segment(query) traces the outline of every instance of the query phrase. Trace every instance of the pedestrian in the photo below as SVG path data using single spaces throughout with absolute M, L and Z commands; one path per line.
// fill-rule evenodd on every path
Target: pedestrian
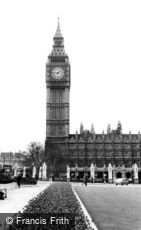
M 87 185 L 87 176 L 84 176 L 84 183 L 86 187 Z
M 20 188 L 21 182 L 21 178 L 22 180 L 20 173 L 17 178 L 17 182 L 18 188 Z
M 95 182 L 94 181 L 93 177 L 91 177 L 90 180 L 91 183 Z

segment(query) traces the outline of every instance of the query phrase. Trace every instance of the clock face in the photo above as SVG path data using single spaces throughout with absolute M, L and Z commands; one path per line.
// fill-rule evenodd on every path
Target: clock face
M 64 70 L 60 67 L 56 67 L 54 68 L 53 68 L 52 72 L 52 76 L 54 79 L 58 79 L 58 80 L 62 78 L 64 75 Z

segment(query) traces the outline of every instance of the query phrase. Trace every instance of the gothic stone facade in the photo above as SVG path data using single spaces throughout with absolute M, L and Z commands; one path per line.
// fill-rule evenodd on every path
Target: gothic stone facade
M 53 37 L 54 42 L 52 50 L 48 57 L 48 61 L 46 65 L 46 80 L 47 94 L 46 137 L 46 143 L 45 150 L 48 155 L 47 148 L 48 144 L 51 143 L 55 146 L 59 147 L 64 158 L 63 158 L 67 168 L 67 178 L 72 180 L 77 178 L 82 179 L 85 173 L 97 181 L 101 181 L 105 180 L 111 182 L 116 178 L 127 178 L 137 183 L 141 181 L 141 137 L 140 133 L 136 134 L 123 134 L 120 122 L 118 124 L 117 129 L 111 131 L 109 126 L 106 134 L 96 134 L 92 125 L 91 131 L 85 130 L 84 129 L 82 124 L 80 128 L 80 133 L 72 134 L 69 133 L 69 129 L 70 89 L 70 65 L 68 56 L 65 51 L 64 46 L 64 40 L 60 28 L 59 21 L 58 26 L 54 38 Z

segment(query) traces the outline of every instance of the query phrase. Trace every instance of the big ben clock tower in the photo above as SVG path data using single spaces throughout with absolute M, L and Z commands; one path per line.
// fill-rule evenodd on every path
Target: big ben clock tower
M 58 24 L 56 32 L 53 38 L 54 43 L 53 46 L 52 50 L 49 56 L 48 57 L 48 61 L 46 65 L 46 76 L 47 98 L 47 105 L 46 112 L 47 110 L 46 119 L 46 141 L 57 142 L 63 140 L 67 137 L 69 136 L 69 103 L 70 81 L 70 67 L 68 55 L 66 53 L 64 47 L 64 41 L 60 28 L 59 20 L 58 19 Z

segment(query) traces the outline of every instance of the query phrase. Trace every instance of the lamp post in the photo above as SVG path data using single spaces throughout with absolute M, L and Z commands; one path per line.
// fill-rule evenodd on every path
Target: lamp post
M 5 164 L 5 155 L 4 157 L 4 166 Z
M 87 161 L 87 157 L 86 159 L 87 155 L 87 150 L 86 146 L 87 144 L 86 135 L 85 133 L 84 141 L 85 145 L 85 149 L 84 162 L 84 177 L 86 177 L 86 173 Z
M 87 158 L 86 153 L 87 150 L 86 145 L 87 143 L 86 136 L 85 134 L 84 144 L 85 142 L 84 151 L 85 151 L 84 155 L 85 153 L 84 158 L 84 182 L 86 187 L 87 185 L 87 178 L 86 171 L 87 167 L 86 169 L 87 163 L 87 161 L 86 156 Z
M 69 160 L 68 162 L 69 154 L 68 141 L 67 137 L 65 140 L 66 146 L 66 159 L 65 157 L 66 161 L 66 165 L 68 165 Z

